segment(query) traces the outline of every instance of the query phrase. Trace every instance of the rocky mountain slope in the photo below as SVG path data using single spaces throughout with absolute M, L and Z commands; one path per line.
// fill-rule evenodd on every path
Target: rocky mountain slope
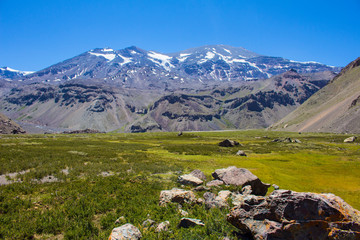
M 271 127 L 273 129 L 282 129 L 292 131 L 333 132 L 345 132 L 360 133 L 360 123 L 359 119 L 360 115 L 360 58 L 358 58 L 345 67 L 338 76 L 333 79 L 330 83 L 315 94 L 305 102 L 299 108 Z
M 10 119 L 6 116 L 0 113 L 0 134 L 16 134 L 25 133 L 25 130 L 24 130 L 16 123 Z
M 146 90 L 122 88 L 117 85 L 105 84 L 101 81 L 97 82 L 92 80 L 74 80 L 58 85 L 39 83 L 14 87 L 7 87 L 7 91 L 0 100 L 0 110 L 13 118 L 26 123 L 50 128 L 83 129 L 89 128 L 104 131 L 138 132 L 153 131 L 209 130 L 262 128 L 267 127 L 292 111 L 320 88 L 316 83 L 322 81 L 328 81 L 331 74 L 325 73 L 321 81 L 318 74 L 314 77 L 297 73 L 294 69 L 266 80 L 250 81 L 237 81 L 218 86 L 210 86 L 201 90 L 179 89 L 175 91 L 150 89 Z
M 204 84 L 208 84 L 229 81 L 243 81 L 263 79 L 294 69 L 300 73 L 309 73 L 325 71 L 333 71 L 338 72 L 340 68 L 329 66 L 314 62 L 298 62 L 278 57 L 263 56 L 245 49 L 222 45 L 211 45 L 186 50 L 177 53 L 167 54 L 144 50 L 137 47 L 130 47 L 120 50 L 115 50 L 110 48 L 94 49 L 26 76 L 21 79 L 26 83 L 43 83 L 58 84 L 63 83 L 68 80 L 79 79 L 88 80 L 100 79 L 105 82 L 114 83 L 122 87 L 142 89 L 156 88 L 159 89 L 176 89 L 185 87 L 189 88 L 203 88 Z
M 0 79 L 3 79 L 8 81 L 20 79 L 25 76 L 34 72 L 29 71 L 23 71 L 15 70 L 11 68 L 7 67 L 1 67 L 0 70 Z

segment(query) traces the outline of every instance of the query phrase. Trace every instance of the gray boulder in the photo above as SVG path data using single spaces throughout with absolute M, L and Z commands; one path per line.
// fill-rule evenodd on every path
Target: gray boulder
M 173 202 L 183 204 L 185 203 L 192 204 L 196 202 L 196 198 L 193 192 L 181 189 L 174 188 L 170 190 L 164 190 L 160 192 L 160 196 L 159 205 L 162 206 L 166 206 L 167 204 L 168 203 Z
M 212 176 L 216 179 L 222 180 L 226 185 L 245 186 L 250 185 L 252 189 L 252 193 L 256 195 L 260 195 L 262 196 L 266 195 L 267 191 L 270 186 L 269 184 L 262 183 L 260 179 L 249 171 L 249 170 L 242 168 L 238 168 L 234 166 L 222 169 L 217 169 L 213 174 L 212 172 Z
M 186 174 L 186 175 L 179 176 L 178 178 L 178 182 L 184 185 L 190 185 L 197 186 L 203 184 L 203 181 L 200 179 L 190 174 Z
M 202 221 L 198 219 L 188 218 L 182 218 L 180 221 L 179 225 L 177 226 L 180 227 L 187 228 L 197 226 L 205 226 L 205 225 Z
M 241 234 L 246 235 L 251 235 L 253 239 L 332 239 L 360 239 L 360 212 L 354 209 L 340 198 L 332 194 L 301 193 L 284 190 L 276 190 L 268 197 L 261 197 L 249 195 L 244 198 L 241 204 L 232 209 L 227 216 L 227 220 L 233 225 L 239 229 Z
M 206 180 L 206 177 L 204 173 L 200 170 L 196 169 L 197 170 L 194 170 L 189 174 L 192 175 L 204 181 Z
M 205 204 L 206 208 L 210 209 L 211 208 L 224 208 L 229 207 L 227 201 L 230 197 L 232 193 L 231 192 L 227 190 L 222 190 L 224 191 L 220 191 L 217 196 L 214 194 L 210 192 L 206 192 L 203 196 L 205 200 Z
M 126 224 L 121 226 L 113 229 L 111 235 L 109 236 L 109 240 L 136 240 L 141 239 L 142 235 L 139 229 L 137 228 L 133 225 L 129 223 Z

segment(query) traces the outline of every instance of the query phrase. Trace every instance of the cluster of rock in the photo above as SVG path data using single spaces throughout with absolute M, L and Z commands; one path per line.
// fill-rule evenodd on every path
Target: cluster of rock
M 91 129 L 85 129 L 83 130 L 78 130 L 68 131 L 64 131 L 63 134 L 85 134 L 100 133 L 105 133 L 97 130 Z
M 360 212 L 354 209 L 340 198 L 332 194 L 321 194 L 280 190 L 278 186 L 273 184 L 275 190 L 269 196 L 265 196 L 270 185 L 264 183 L 247 169 L 231 167 L 215 170 L 212 174 L 215 180 L 205 183 L 207 177 L 199 170 L 195 170 L 189 174 L 179 176 L 178 180 L 179 184 L 194 186 L 192 190 L 174 188 L 170 190 L 164 190 L 160 192 L 159 205 L 164 207 L 171 203 L 179 204 L 179 213 L 185 217 L 188 213 L 180 208 L 185 204 L 191 205 L 202 204 L 208 209 L 213 208 L 229 208 L 230 212 L 227 216 L 228 222 L 239 229 L 239 235 L 247 239 L 342 239 L 360 239 Z M 109 239 L 140 239 L 142 234 L 131 225 L 127 224 L 115 229 Z M 170 224 L 167 220 L 155 226 L 155 221 L 148 219 L 143 224 L 144 228 L 154 226 L 156 232 L 167 231 Z M 205 226 L 201 220 L 183 217 L 177 227 Z M 217 194 L 210 190 L 212 186 L 217 188 L 221 185 L 227 185 L 238 186 L 237 191 L 233 191 L 219 189 Z M 195 192 L 206 191 L 201 197 L 197 198 Z M 131 232 L 134 238 L 127 238 Z

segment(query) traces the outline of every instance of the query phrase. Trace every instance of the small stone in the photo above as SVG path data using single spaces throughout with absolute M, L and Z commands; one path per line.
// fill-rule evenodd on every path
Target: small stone
M 237 150 L 239 151 L 235 154 L 238 156 L 247 156 L 247 155 L 244 151 L 240 150 Z
M 115 222 L 115 224 L 119 224 L 120 223 L 125 222 L 125 217 L 123 216 L 119 217 Z
M 209 187 L 201 186 L 199 186 L 197 187 L 192 190 L 197 191 L 199 191 L 197 192 L 202 191 L 209 190 Z
M 179 225 L 177 226 L 180 227 L 187 228 L 197 226 L 205 226 L 205 225 L 202 221 L 198 219 L 188 218 L 182 218 L 180 221 Z
M 186 203 L 191 204 L 195 202 L 196 200 L 196 198 L 193 192 L 191 191 L 184 190 L 182 189 L 174 188 L 170 190 L 164 190 L 160 192 L 160 196 L 159 205 L 162 206 L 166 206 L 167 203 L 174 202 L 182 204 Z
M 275 190 L 279 190 L 280 189 L 278 185 L 274 184 L 272 184 L 272 186 L 274 189 Z
M 151 219 L 149 219 L 145 220 L 142 224 L 142 226 L 146 228 L 150 228 L 154 226 L 156 222 L 155 221 Z
M 170 222 L 169 221 L 165 221 L 160 223 L 159 223 L 155 230 L 155 232 L 158 232 L 156 233 L 164 231 L 168 231 L 168 227 L 170 226 Z
M 207 187 L 211 187 L 224 185 L 224 182 L 220 180 L 213 180 L 207 183 L 206 184 Z
M 252 189 L 250 185 L 246 185 L 248 186 L 244 186 L 241 191 L 242 194 L 245 195 L 250 195 L 252 193 Z
M 344 143 L 349 143 L 356 142 L 354 141 L 358 138 L 354 136 L 347 138 L 344 140 Z
M 137 240 L 141 239 L 142 235 L 139 229 L 137 228 L 133 225 L 129 223 L 126 224 L 121 226 L 113 229 L 111 235 L 109 236 L 109 240 Z
M 185 216 L 189 215 L 189 213 L 188 212 L 181 209 L 179 209 L 179 211 L 180 215 Z

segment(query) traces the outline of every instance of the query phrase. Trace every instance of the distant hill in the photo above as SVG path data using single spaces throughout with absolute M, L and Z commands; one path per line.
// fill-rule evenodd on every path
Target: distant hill
M 25 133 L 25 131 L 16 123 L 4 115 L 0 113 L 0 134 L 16 134 Z
M 271 129 L 279 129 L 291 131 L 322 132 L 335 132 L 340 133 L 344 132 L 355 133 L 360 133 L 360 58 L 358 58 L 345 67 L 330 83 L 312 96 L 298 108 L 293 112 L 271 127 Z

